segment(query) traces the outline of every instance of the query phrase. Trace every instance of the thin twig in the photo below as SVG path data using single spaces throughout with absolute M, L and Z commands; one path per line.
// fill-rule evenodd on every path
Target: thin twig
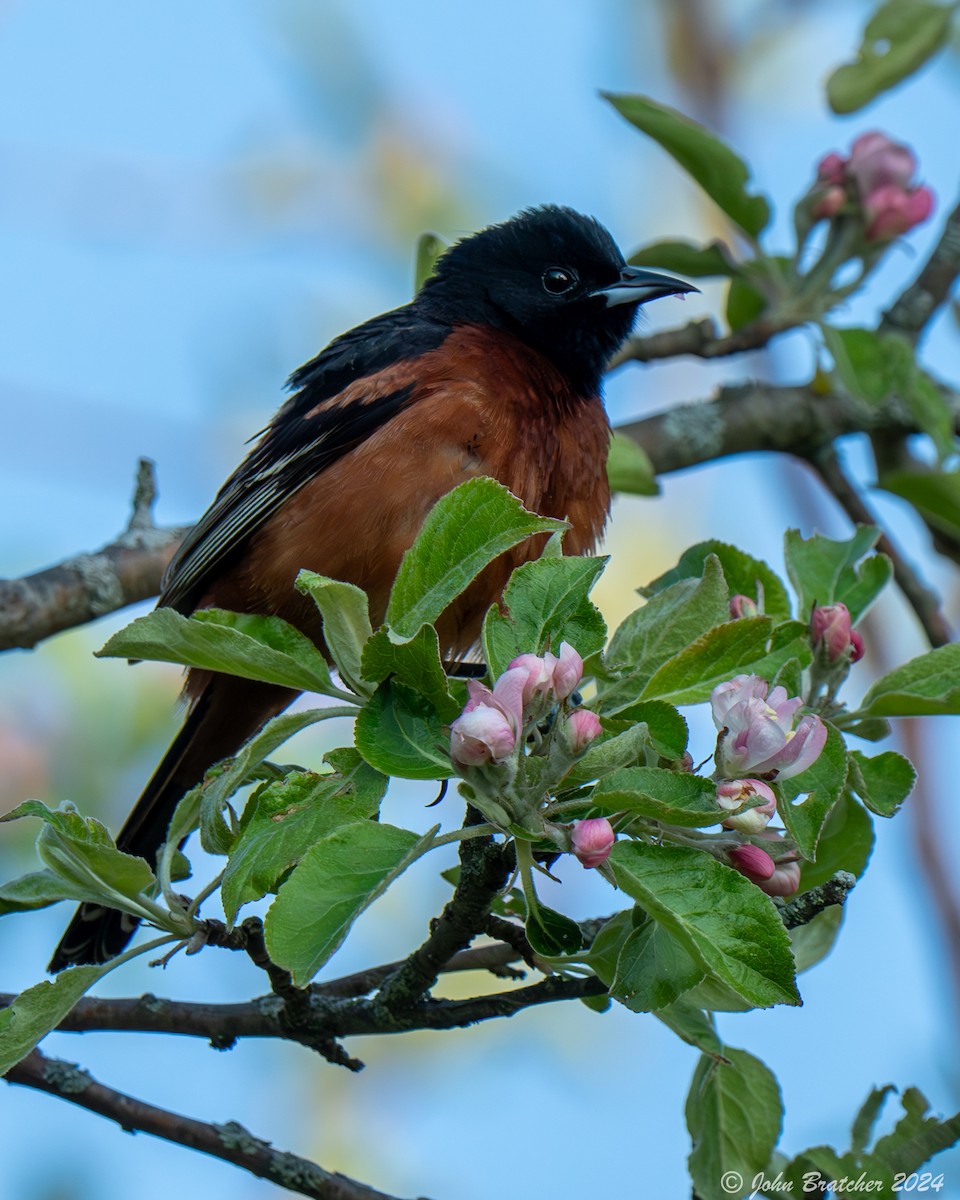
M 829 879 L 780 906 L 780 916 L 786 929 L 791 929 L 808 924 L 818 915 L 827 908 L 844 904 L 857 882 L 856 877 L 850 872 L 838 871 Z
M 393 1200 L 389 1196 L 338 1173 L 330 1173 L 311 1161 L 288 1152 L 275 1150 L 268 1142 L 253 1135 L 235 1121 L 219 1125 L 205 1123 L 149 1104 L 108 1087 L 74 1064 L 48 1057 L 35 1050 L 4 1075 L 7 1081 L 51 1094 L 112 1120 L 127 1132 L 142 1131 L 236 1165 L 289 1191 L 320 1200 Z
M 33 648 L 41 640 L 157 594 L 164 569 L 186 532 L 185 528 L 161 529 L 153 525 L 151 509 L 156 493 L 152 462 L 140 459 L 131 518 L 125 531 L 116 539 L 96 552 L 77 554 L 52 567 L 18 579 L 0 580 L 0 649 Z
M 952 639 L 952 633 L 942 612 L 940 597 L 919 578 L 918 574 L 886 532 L 881 532 L 876 548 L 891 558 L 895 581 L 917 616 L 931 645 L 935 647 L 948 644 Z M 834 496 L 854 524 L 878 525 L 876 518 L 843 469 L 832 445 L 812 457 L 811 462 L 822 478 L 826 487 Z
M 691 322 L 684 326 L 647 335 L 638 335 L 630 337 L 608 363 L 607 371 L 612 371 L 629 362 L 645 362 L 688 355 L 705 359 L 727 357 L 750 350 L 762 349 L 778 334 L 805 324 L 804 320 L 793 317 L 778 320 L 762 317 L 726 335 L 721 335 L 714 320 L 708 317 Z

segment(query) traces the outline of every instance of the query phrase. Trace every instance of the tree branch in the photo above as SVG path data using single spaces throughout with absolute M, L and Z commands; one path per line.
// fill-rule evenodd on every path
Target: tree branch
M 381 986 L 373 1003 L 384 1019 L 389 1020 L 399 1012 L 411 1009 L 435 984 L 445 965 L 454 954 L 465 949 L 477 934 L 483 931 L 492 901 L 505 886 L 514 864 L 513 848 L 510 844 L 498 843 L 487 837 L 469 838 L 460 842 L 460 876 L 452 898 L 432 925 L 428 938 Z M 464 826 L 478 823 L 481 819 L 476 811 L 468 808 Z
M 776 320 L 762 317 L 726 335 L 721 335 L 713 318 L 703 318 L 682 327 L 645 335 L 631 336 L 608 363 L 608 372 L 632 361 L 645 362 L 686 355 L 707 359 L 725 357 L 765 347 L 776 334 L 807 324 L 806 320 L 791 316 Z
M 942 235 L 916 280 L 900 296 L 884 315 L 879 329 L 880 333 L 894 332 L 906 337 L 913 343 L 917 342 L 936 311 L 946 300 L 960 272 L 960 203 L 947 217 Z
M 931 645 L 935 647 L 948 644 L 952 639 L 952 633 L 942 612 L 940 598 L 936 592 L 923 583 L 918 574 L 886 532 L 882 531 L 876 547 L 892 560 L 895 581 L 915 612 Z M 819 473 L 826 487 L 834 496 L 854 524 L 878 525 L 875 516 L 843 470 L 834 447 L 830 445 L 811 459 L 811 463 Z
M 41 640 L 157 594 L 163 572 L 185 533 L 186 528 L 160 529 L 153 525 L 151 511 L 156 492 L 152 462 L 140 459 L 132 515 L 125 531 L 114 541 L 95 552 L 79 554 L 49 568 L 18 579 L 0 580 L 0 651 L 15 648 L 32 648 Z
M 914 418 L 895 396 L 878 405 L 867 404 L 848 394 L 814 392 L 810 387 L 790 387 L 754 382 L 720 387 L 713 399 L 694 401 L 617 427 L 617 432 L 633 437 L 648 454 L 657 474 L 666 474 L 736 454 L 760 451 L 787 453 L 806 458 L 840 436 L 884 430 L 900 435 L 921 432 Z M 956 424 L 960 423 L 960 394 L 946 393 Z
M 5 1074 L 7 1081 L 51 1094 L 112 1120 L 127 1132 L 142 1131 L 236 1165 L 289 1191 L 320 1200 L 393 1200 L 389 1196 L 340 1174 L 328 1172 L 315 1163 L 288 1152 L 275 1150 L 268 1142 L 254 1136 L 236 1122 L 214 1125 L 168 1111 L 109 1088 L 75 1065 L 48 1057 L 36 1050 Z

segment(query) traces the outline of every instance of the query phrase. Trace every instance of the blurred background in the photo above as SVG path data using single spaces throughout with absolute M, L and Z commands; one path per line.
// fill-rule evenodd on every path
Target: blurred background
M 387 0 L 167 0 L 0 0 L 0 509 L 0 574 L 13 577 L 107 542 L 125 525 L 137 457 L 157 461 L 162 524 L 195 520 L 281 399 L 285 376 L 340 331 L 410 298 L 416 235 L 430 229 L 451 240 L 529 205 L 557 201 L 599 216 L 627 252 L 658 237 L 723 237 L 719 215 L 664 154 L 621 121 L 597 90 L 643 91 L 719 129 L 750 162 L 779 209 L 769 246 L 789 249 L 791 207 L 823 154 L 876 127 L 912 145 L 943 206 L 934 221 L 897 248 L 843 322 L 872 321 L 916 272 L 957 192 L 957 60 L 952 52 L 856 117 L 832 118 L 823 99 L 824 76 L 852 53 L 871 5 L 852 0 L 544 0 L 398 4 Z M 221 1055 L 202 1043 L 119 1034 L 52 1035 L 44 1046 L 116 1088 L 207 1121 L 239 1120 L 259 1136 L 394 1194 L 480 1200 L 495 1196 L 688 1196 L 683 1101 L 697 1055 L 651 1018 L 568 1005 L 461 1032 L 351 1042 L 368 1069 L 354 1077 L 294 1046 L 247 1043 Z M 724 1039 L 760 1055 L 781 1079 L 787 1110 L 782 1149 L 828 1143 L 845 1149 L 854 1112 L 874 1084 L 919 1085 L 940 1113 L 960 1108 L 958 993 L 950 968 L 943 896 L 932 898 L 917 837 L 932 831 L 948 862 L 957 862 L 956 720 L 917 721 L 900 744 L 926 772 L 926 806 L 879 825 L 872 865 L 849 903 L 838 949 L 801 981 L 806 1007 L 720 1018 Z M 116 828 L 175 729 L 176 669 L 93 660 L 91 654 L 133 611 L 0 660 L 0 809 L 33 795 L 53 804 L 66 797 Z M 847 536 L 847 522 L 801 465 L 755 455 L 666 478 L 660 499 L 618 501 L 607 547 L 615 556 L 596 597 L 612 623 L 634 607 L 633 589 L 671 565 L 690 542 L 719 536 L 780 567 L 783 528 Z M 158 1200 L 171 1194 L 257 1200 L 281 1193 L 270 1184 L 22 1088 L 0 1087 L 0 1196 L 39 1200 Z M 745 359 L 624 367 L 607 386 L 614 424 L 710 393 L 718 382 L 759 376 L 787 383 L 808 380 L 815 354 L 803 332 Z M 419 941 L 447 892 L 431 857 L 379 902 L 324 973 L 329 977 L 400 956 Z M 264 978 L 239 956 L 212 951 L 157 971 L 140 962 L 103 982 L 102 993 L 236 1000 L 265 991 Z M 0 990 L 16 991 L 39 980 L 68 914 L 63 907 L 0 922 Z M 911 614 L 891 595 L 876 609 L 850 690 L 925 648 Z M 960 624 L 957 581 L 929 555 L 926 537 L 892 498 L 874 497 L 878 510 L 945 596 L 949 618 Z M 612 910 L 610 892 L 573 862 L 553 903 L 580 917 Z M 722 311 L 723 288 L 711 285 L 683 307 L 671 299 L 650 308 L 651 329 Z M 32 869 L 34 828 L 23 822 L 0 833 L 0 879 Z M 946 313 L 926 341 L 927 364 L 956 382 L 957 328 Z M 389 797 L 388 820 L 425 827 L 430 788 L 409 785 Z M 310 765 L 350 735 L 338 730 L 306 734 L 289 753 Z M 943 1197 L 960 1195 L 960 1157 L 942 1155 Z M 711 731 L 694 719 L 694 757 L 710 754 Z M 867 471 L 865 450 L 853 438 L 843 449 L 852 468 Z M 453 796 L 437 811 L 453 827 L 460 807 Z

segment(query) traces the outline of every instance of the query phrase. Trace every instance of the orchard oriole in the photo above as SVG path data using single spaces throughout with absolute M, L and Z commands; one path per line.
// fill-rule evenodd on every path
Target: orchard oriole
M 176 553 L 165 575 L 158 603 L 186 614 L 207 607 L 280 616 L 320 643 L 323 637 L 316 606 L 293 587 L 301 567 L 353 583 L 368 593 L 374 626 L 381 620 L 400 561 L 436 500 L 470 476 L 490 475 L 510 489 L 529 510 L 570 522 L 563 551 L 577 555 L 593 550 L 607 519 L 610 498 L 605 469 L 610 431 L 600 397 L 601 373 L 632 327 L 639 305 L 654 298 L 698 290 L 669 276 L 629 266 L 604 226 L 566 207 L 534 208 L 458 242 L 444 254 L 415 299 L 338 337 L 290 377 L 291 395 Z M 183 726 L 117 837 L 119 848 L 152 862 L 178 802 L 212 764 L 233 753 L 296 696 L 289 689 L 192 668 L 184 686 L 190 707 Z M 444 653 L 462 656 L 478 640 L 483 614 L 500 596 L 511 570 L 540 551 L 541 537 L 499 557 L 444 613 L 437 626 Z M 125 948 L 137 923 L 129 916 L 88 903 L 81 905 L 54 954 L 50 969 L 105 961 Z

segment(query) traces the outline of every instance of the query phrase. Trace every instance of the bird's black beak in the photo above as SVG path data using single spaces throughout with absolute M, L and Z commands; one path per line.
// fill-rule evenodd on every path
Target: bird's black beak
M 603 288 L 597 289 L 592 295 L 604 298 L 608 307 L 621 304 L 635 304 L 671 295 L 683 296 L 684 294 L 700 292 L 697 287 L 670 275 L 625 264 L 621 271 L 619 279 Z

